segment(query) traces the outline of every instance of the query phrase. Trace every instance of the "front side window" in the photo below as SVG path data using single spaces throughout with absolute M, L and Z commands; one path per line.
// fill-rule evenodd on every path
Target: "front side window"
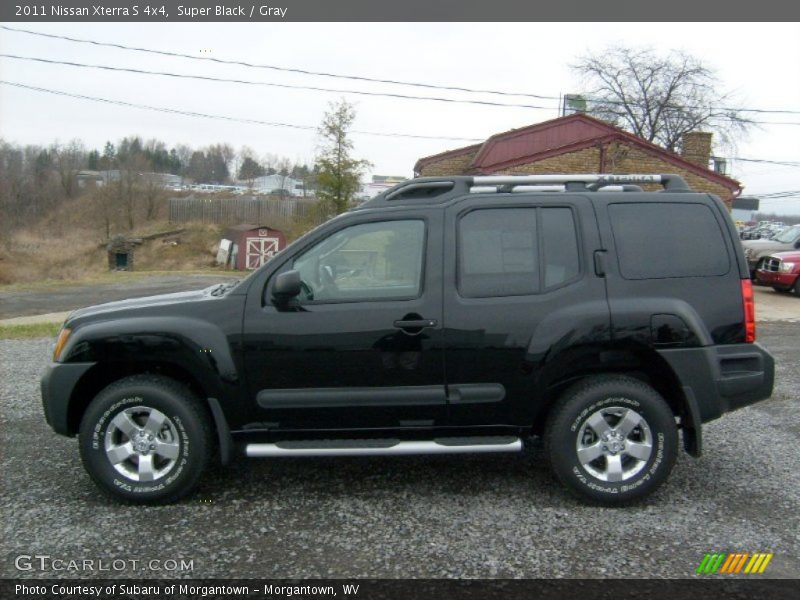
M 294 259 L 293 268 L 300 272 L 303 288 L 300 298 L 301 302 L 321 302 L 364 301 L 386 299 L 409 299 L 418 297 L 421 291 L 425 237 L 425 223 L 420 220 L 396 220 L 355 225 L 338 231 Z

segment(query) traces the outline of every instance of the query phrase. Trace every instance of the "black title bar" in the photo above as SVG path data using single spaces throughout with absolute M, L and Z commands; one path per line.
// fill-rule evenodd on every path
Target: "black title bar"
M 796 584 L 790 580 L 770 580 L 743 576 L 738 578 L 714 577 L 678 580 L 587 580 L 577 579 L 555 580 L 313 580 L 226 580 L 188 580 L 10 579 L 0 580 L 0 597 L 8 599 L 131 600 L 148 600 L 226 598 L 245 600 L 290 598 L 307 600 L 335 598 L 339 600 L 433 600 L 468 599 L 482 600 L 511 599 L 562 600 L 566 598 L 580 598 L 596 600 L 627 598 L 645 598 L 649 600 L 695 598 L 700 597 L 706 600 L 722 600 L 742 598 L 780 600 L 796 597 Z

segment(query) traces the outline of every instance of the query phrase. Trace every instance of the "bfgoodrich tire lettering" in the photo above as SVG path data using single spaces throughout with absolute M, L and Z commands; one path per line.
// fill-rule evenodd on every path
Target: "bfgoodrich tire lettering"
M 616 505 L 635 501 L 651 493 L 667 479 L 676 458 L 678 443 L 677 429 L 671 409 L 655 390 L 638 380 L 623 376 L 602 376 L 585 380 L 568 389 L 553 408 L 545 432 L 545 447 L 549 461 L 557 477 L 572 491 L 584 499 L 603 504 Z
M 100 392 L 91 403 L 82 419 L 79 436 L 80 453 L 85 468 L 99 488 L 116 499 L 140 503 L 165 503 L 175 501 L 191 491 L 209 462 L 213 439 L 208 417 L 201 403 L 184 386 L 168 378 L 154 375 L 137 375 L 115 382 Z

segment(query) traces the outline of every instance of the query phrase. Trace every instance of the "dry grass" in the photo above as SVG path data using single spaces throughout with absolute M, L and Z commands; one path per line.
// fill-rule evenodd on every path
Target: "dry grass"
M 0 325 L 0 339 L 25 339 L 47 337 L 55 337 L 58 333 L 61 327 L 61 322 L 56 323 L 43 323 L 16 325 Z
M 180 271 L 210 269 L 217 269 L 215 257 L 221 236 L 221 228 L 215 225 L 201 224 L 187 224 L 182 233 L 164 238 L 148 241 L 137 247 L 135 253 L 135 267 L 137 271 L 163 270 L 172 271 Z
M 41 220 L 11 234 L 0 245 L 0 284 L 30 284 L 43 281 L 65 281 L 86 280 L 101 276 L 108 271 L 105 222 L 97 219 L 95 198 L 88 194 L 66 203 L 44 216 Z M 215 225 L 187 224 L 183 233 L 163 238 L 145 241 L 135 249 L 134 267 L 138 271 L 170 271 L 205 270 L 215 268 L 214 260 L 221 229 Z M 178 229 L 161 216 L 148 222 L 140 218 L 134 231 L 126 231 L 118 225 L 111 231 L 111 235 L 119 234 L 132 238 Z
M 58 237 L 49 234 L 47 230 L 37 230 L 32 228 L 16 232 L 11 238 L 10 242 L 4 250 L 0 270 L 0 283 L 30 282 L 45 279 L 76 279 L 85 277 L 89 273 L 100 271 L 107 263 L 105 252 L 98 249 L 98 239 L 88 231 L 80 229 L 69 231 Z
M 167 219 L 167 197 L 160 203 L 153 219 L 147 221 L 141 210 L 136 217 L 136 227 L 131 231 L 126 228 L 127 216 L 120 206 L 108 220 L 104 216 L 101 190 L 91 190 L 76 199 L 65 202 L 42 217 L 39 221 L 17 230 L 0 241 L 0 285 L 29 286 L 45 282 L 51 284 L 60 282 L 89 281 L 102 277 L 108 270 L 106 247 L 107 234 L 135 238 L 182 228 L 183 233 L 145 241 L 135 248 L 134 268 L 139 272 L 208 271 L 223 270 L 216 266 L 215 256 L 224 226 L 196 223 L 182 225 L 170 224 Z M 313 216 L 306 219 L 277 225 L 285 234 L 289 243 L 315 226 L 316 222 Z

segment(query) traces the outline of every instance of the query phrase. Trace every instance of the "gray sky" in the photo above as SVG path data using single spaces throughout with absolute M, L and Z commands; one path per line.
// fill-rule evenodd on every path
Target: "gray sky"
M 686 50 L 717 70 L 725 90 L 735 92 L 739 104 L 749 108 L 800 110 L 800 24 L 609 24 L 551 23 L 423 24 L 385 23 L 378 24 L 294 23 L 262 24 L 68 24 L 34 23 L 13 26 L 44 32 L 203 56 L 371 77 L 557 96 L 582 90 L 568 66 L 579 54 L 601 50 L 610 44 L 649 45 L 658 50 Z M 0 30 L 0 52 L 44 58 L 287 84 L 536 104 L 546 109 L 498 107 L 409 100 L 170 78 L 0 59 L 0 78 L 14 82 L 134 103 L 243 118 L 316 126 L 330 102 L 344 95 L 357 106 L 356 130 L 450 137 L 480 138 L 558 116 L 557 101 L 440 91 L 279 72 L 154 55 L 68 42 Z M 102 104 L 0 86 L 0 136 L 11 142 L 45 144 L 77 138 L 96 148 L 130 134 L 197 146 L 224 142 L 311 163 L 317 144 L 316 132 L 205 119 Z M 374 163 L 373 173 L 410 176 L 415 160 L 423 156 L 470 143 L 355 135 L 355 154 Z M 716 151 L 723 155 L 800 163 L 800 125 L 761 125 L 731 151 Z M 731 175 L 745 183 L 745 195 L 800 190 L 800 167 L 733 162 Z M 800 214 L 800 197 L 762 202 L 762 210 Z M 800 123 L 800 115 L 756 115 L 757 120 Z

